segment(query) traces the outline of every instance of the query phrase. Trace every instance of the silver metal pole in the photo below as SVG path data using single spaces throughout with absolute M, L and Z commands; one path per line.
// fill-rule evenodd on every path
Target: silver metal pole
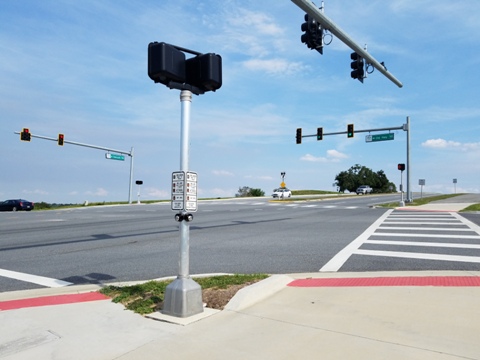
M 181 107 L 181 141 L 180 164 L 180 170 L 186 173 L 189 169 L 189 139 L 190 117 L 190 113 L 192 97 L 192 93 L 188 90 L 182 90 L 180 95 Z M 189 222 L 185 221 L 181 221 L 180 224 L 181 246 L 180 253 L 179 276 L 186 278 L 189 276 Z
M 200 285 L 190 278 L 189 273 L 189 222 L 184 220 L 180 222 L 180 245 L 179 274 L 175 280 L 166 287 L 164 301 L 163 313 L 169 315 L 179 317 L 186 317 L 198 314 L 203 312 L 202 291 Z M 182 90 L 180 95 L 181 105 L 181 135 L 180 158 L 180 170 L 186 174 L 189 169 L 189 144 L 190 112 L 192 97 L 192 92 L 188 90 Z M 185 209 L 182 214 L 186 214 Z
M 412 196 L 411 189 L 410 184 L 411 186 L 411 173 L 410 168 L 411 170 L 410 161 L 410 119 L 408 115 L 407 117 L 407 124 L 406 122 L 407 128 L 407 159 L 406 163 L 407 177 L 406 181 L 407 183 L 407 202 L 410 203 L 413 201 Z
M 404 207 L 405 205 L 404 197 L 403 184 L 403 171 L 401 171 L 401 182 L 400 186 L 401 196 L 401 201 L 399 202 L 399 206 Z
M 370 64 L 398 86 L 403 88 L 403 84 L 390 73 L 389 73 L 384 65 L 380 63 L 374 58 L 352 39 L 339 27 L 309 0 L 290 0 L 295 4 L 322 25 L 324 29 L 327 29 L 340 40 L 362 57 Z
M 129 190 L 129 194 L 128 201 L 130 205 L 132 202 L 132 196 L 133 178 L 133 165 L 134 153 L 134 149 L 135 148 L 131 147 L 130 156 L 130 179 Z

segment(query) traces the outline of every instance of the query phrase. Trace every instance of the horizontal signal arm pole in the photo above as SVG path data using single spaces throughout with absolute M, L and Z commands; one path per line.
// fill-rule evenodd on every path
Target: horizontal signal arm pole
M 403 125 L 398 127 L 380 128 L 373 129 L 355 130 L 354 129 L 354 133 L 368 132 L 383 131 L 400 130 L 405 130 Z M 347 132 L 342 132 L 345 133 Z
M 385 66 L 381 64 L 351 38 L 339 27 L 309 0 L 290 0 L 295 4 L 322 25 L 324 29 L 328 30 L 355 52 L 365 59 L 368 64 L 370 64 L 399 87 L 403 87 L 403 84 L 390 73 L 387 70 Z
M 354 133 L 362 133 L 369 132 L 367 133 L 378 131 L 385 131 L 398 130 L 402 130 L 406 131 L 406 129 L 404 125 L 396 127 L 378 128 L 372 129 L 354 130 Z M 332 135 L 340 135 L 349 133 L 346 131 L 339 131 L 341 132 L 337 132 L 323 133 L 323 136 Z M 317 137 L 317 134 L 314 134 L 310 135 L 303 135 L 302 138 L 313 137 Z
M 64 140 L 64 143 L 91 148 L 107 151 L 112 152 L 123 154 L 130 156 L 132 156 L 132 153 L 127 151 L 118 150 L 94 145 L 85 144 L 77 142 L 72 141 Z M 33 138 L 37 138 L 58 142 L 56 141 L 59 139 L 50 137 L 39 135 L 35 135 L 31 134 L 32 139 Z M 20 134 L 20 132 L 13 132 L 16 134 Z

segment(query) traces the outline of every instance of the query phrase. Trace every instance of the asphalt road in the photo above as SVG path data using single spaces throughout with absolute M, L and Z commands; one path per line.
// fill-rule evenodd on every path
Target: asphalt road
M 372 195 L 323 201 L 299 202 L 272 202 L 267 199 L 239 199 L 199 202 L 199 209 L 190 225 L 190 274 L 211 273 L 291 273 L 319 271 L 333 261 L 338 268 L 324 271 L 359 271 L 461 269 L 480 270 L 480 263 L 464 261 L 480 256 L 480 250 L 475 247 L 480 241 L 473 237 L 456 243 L 468 242 L 472 247 L 465 249 L 458 247 L 435 248 L 434 253 L 471 257 L 438 259 L 410 258 L 407 253 L 415 253 L 419 250 L 430 253 L 435 246 L 428 244 L 428 249 L 410 242 L 423 240 L 412 236 L 419 231 L 405 230 L 407 235 L 388 235 L 388 239 L 361 236 L 366 231 L 381 232 L 379 219 L 395 215 L 389 210 L 370 207 L 374 204 L 398 200 L 398 196 L 393 197 Z M 82 208 L 70 210 L 0 213 L 0 292 L 69 284 L 100 283 L 151 279 L 178 274 L 180 234 L 168 202 L 162 204 Z M 355 240 L 357 247 L 341 259 L 337 255 Z M 382 244 L 382 242 L 400 238 L 409 244 Z M 381 252 L 395 246 L 394 256 Z M 444 228 L 433 233 L 452 233 Z M 463 233 L 474 236 L 475 232 L 468 231 Z M 473 221 L 478 221 L 478 216 L 473 216 Z M 462 223 L 458 227 L 469 226 Z M 427 225 L 440 227 L 444 225 Z

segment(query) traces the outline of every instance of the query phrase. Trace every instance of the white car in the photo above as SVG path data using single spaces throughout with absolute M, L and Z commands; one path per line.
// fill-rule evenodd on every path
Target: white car
M 274 189 L 274 191 L 272 195 L 273 198 L 290 198 L 292 195 L 291 190 L 290 190 L 287 188 L 277 188 L 279 189 Z
M 371 194 L 373 190 L 370 186 L 366 185 L 361 185 L 358 189 L 357 187 L 356 193 L 357 195 L 360 194 Z

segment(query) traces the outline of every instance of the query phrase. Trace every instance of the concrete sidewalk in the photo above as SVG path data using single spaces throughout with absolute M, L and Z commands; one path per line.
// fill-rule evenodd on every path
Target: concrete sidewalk
M 424 205 L 400 207 L 396 209 L 407 210 L 435 211 L 440 211 L 457 212 L 466 208 L 472 205 L 480 203 L 480 194 L 463 194 L 465 195 L 460 195 L 446 199 L 435 201 L 429 203 Z
M 207 311 L 208 316 L 187 325 L 182 325 L 154 320 L 135 314 L 108 300 L 0 311 L 0 358 L 8 360 L 47 359 L 210 359 L 403 359 L 480 359 L 480 343 L 477 338 L 480 331 L 480 272 L 389 272 L 385 273 L 322 273 L 277 275 L 240 291 L 224 311 Z M 474 279 L 478 285 L 466 286 L 459 282 L 459 286 L 363 286 L 360 281 L 364 278 L 434 277 L 438 279 Z M 317 279 L 350 278 L 351 286 L 287 286 L 297 279 Z

